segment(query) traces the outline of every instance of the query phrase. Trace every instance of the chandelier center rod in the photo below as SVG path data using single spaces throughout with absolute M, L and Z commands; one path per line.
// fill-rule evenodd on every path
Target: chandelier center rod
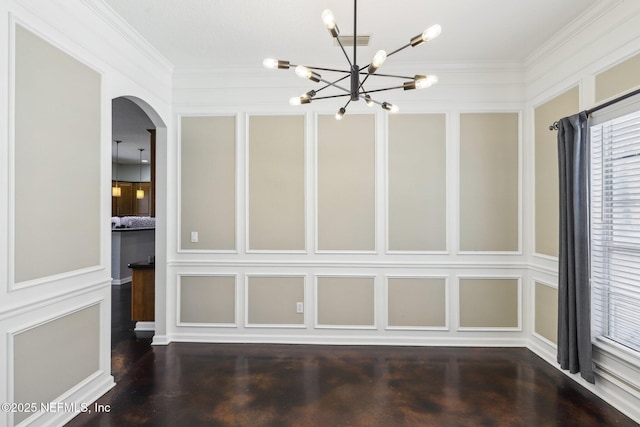
M 356 101 L 360 99 L 359 93 L 360 83 L 360 70 L 357 64 L 357 0 L 354 0 L 354 15 L 353 44 L 353 63 L 351 67 L 351 101 Z

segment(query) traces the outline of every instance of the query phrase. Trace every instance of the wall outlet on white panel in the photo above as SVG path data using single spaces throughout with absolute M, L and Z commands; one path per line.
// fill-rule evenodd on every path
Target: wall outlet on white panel
M 199 238 L 198 233 L 197 231 L 192 231 L 191 234 L 191 242 L 193 243 L 197 243 Z
M 300 314 L 304 312 L 304 309 L 303 302 L 297 302 L 296 305 L 296 313 Z

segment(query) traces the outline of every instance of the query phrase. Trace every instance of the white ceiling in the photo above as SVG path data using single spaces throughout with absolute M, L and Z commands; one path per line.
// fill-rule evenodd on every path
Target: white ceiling
M 342 35 L 353 33 L 353 1 L 339 0 L 104 0 L 177 68 L 259 67 L 264 57 L 275 57 L 299 64 L 320 65 L 344 62 L 342 54 L 323 25 L 320 16 L 325 7 L 333 10 Z M 359 0 L 358 5 L 358 33 L 372 35 L 371 47 L 358 50 L 358 65 L 366 65 L 378 49 L 393 50 L 403 45 L 432 24 L 439 23 L 444 29 L 439 38 L 418 49 L 394 55 L 394 61 L 446 63 L 510 61 L 522 61 L 537 48 L 598 0 L 405 0 L 401 1 L 375 0 Z
M 265 57 L 272 57 L 306 65 L 345 68 L 345 57 L 324 26 L 320 17 L 323 10 L 327 8 L 333 11 L 342 35 L 353 34 L 354 2 L 343 0 L 103 0 L 109 5 L 178 69 L 207 68 L 260 68 Z M 483 63 L 500 61 L 522 63 L 529 55 L 591 6 L 602 0 L 405 0 L 401 1 L 375 0 L 359 0 L 357 34 L 372 36 L 370 46 L 358 49 L 358 65 L 367 65 L 377 50 L 384 49 L 389 52 L 403 46 L 429 26 L 438 23 L 444 28 L 440 37 L 415 49 L 408 49 L 395 55 L 391 60 L 397 65 L 416 63 L 429 64 Z M 113 138 L 124 141 L 120 148 L 122 162 L 138 163 L 138 148 L 145 148 L 148 156 L 149 137 L 146 129 L 154 127 L 147 116 L 133 103 L 125 99 L 114 100 Z M 346 50 L 352 57 L 352 48 Z

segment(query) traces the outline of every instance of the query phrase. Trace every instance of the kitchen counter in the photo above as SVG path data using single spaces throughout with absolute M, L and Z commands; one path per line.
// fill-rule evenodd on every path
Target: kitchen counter
M 132 281 L 132 277 L 128 265 L 155 255 L 155 228 L 147 227 L 141 227 L 139 228 L 112 228 L 112 274 L 112 285 L 121 285 Z

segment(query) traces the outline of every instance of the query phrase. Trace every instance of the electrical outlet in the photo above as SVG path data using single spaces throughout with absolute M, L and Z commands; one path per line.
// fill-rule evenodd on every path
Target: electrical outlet
M 197 231 L 192 231 L 191 234 L 191 242 L 193 243 L 197 243 L 199 238 L 198 233 Z
M 296 305 L 296 313 L 300 314 L 304 312 L 304 309 L 303 302 L 297 302 Z

